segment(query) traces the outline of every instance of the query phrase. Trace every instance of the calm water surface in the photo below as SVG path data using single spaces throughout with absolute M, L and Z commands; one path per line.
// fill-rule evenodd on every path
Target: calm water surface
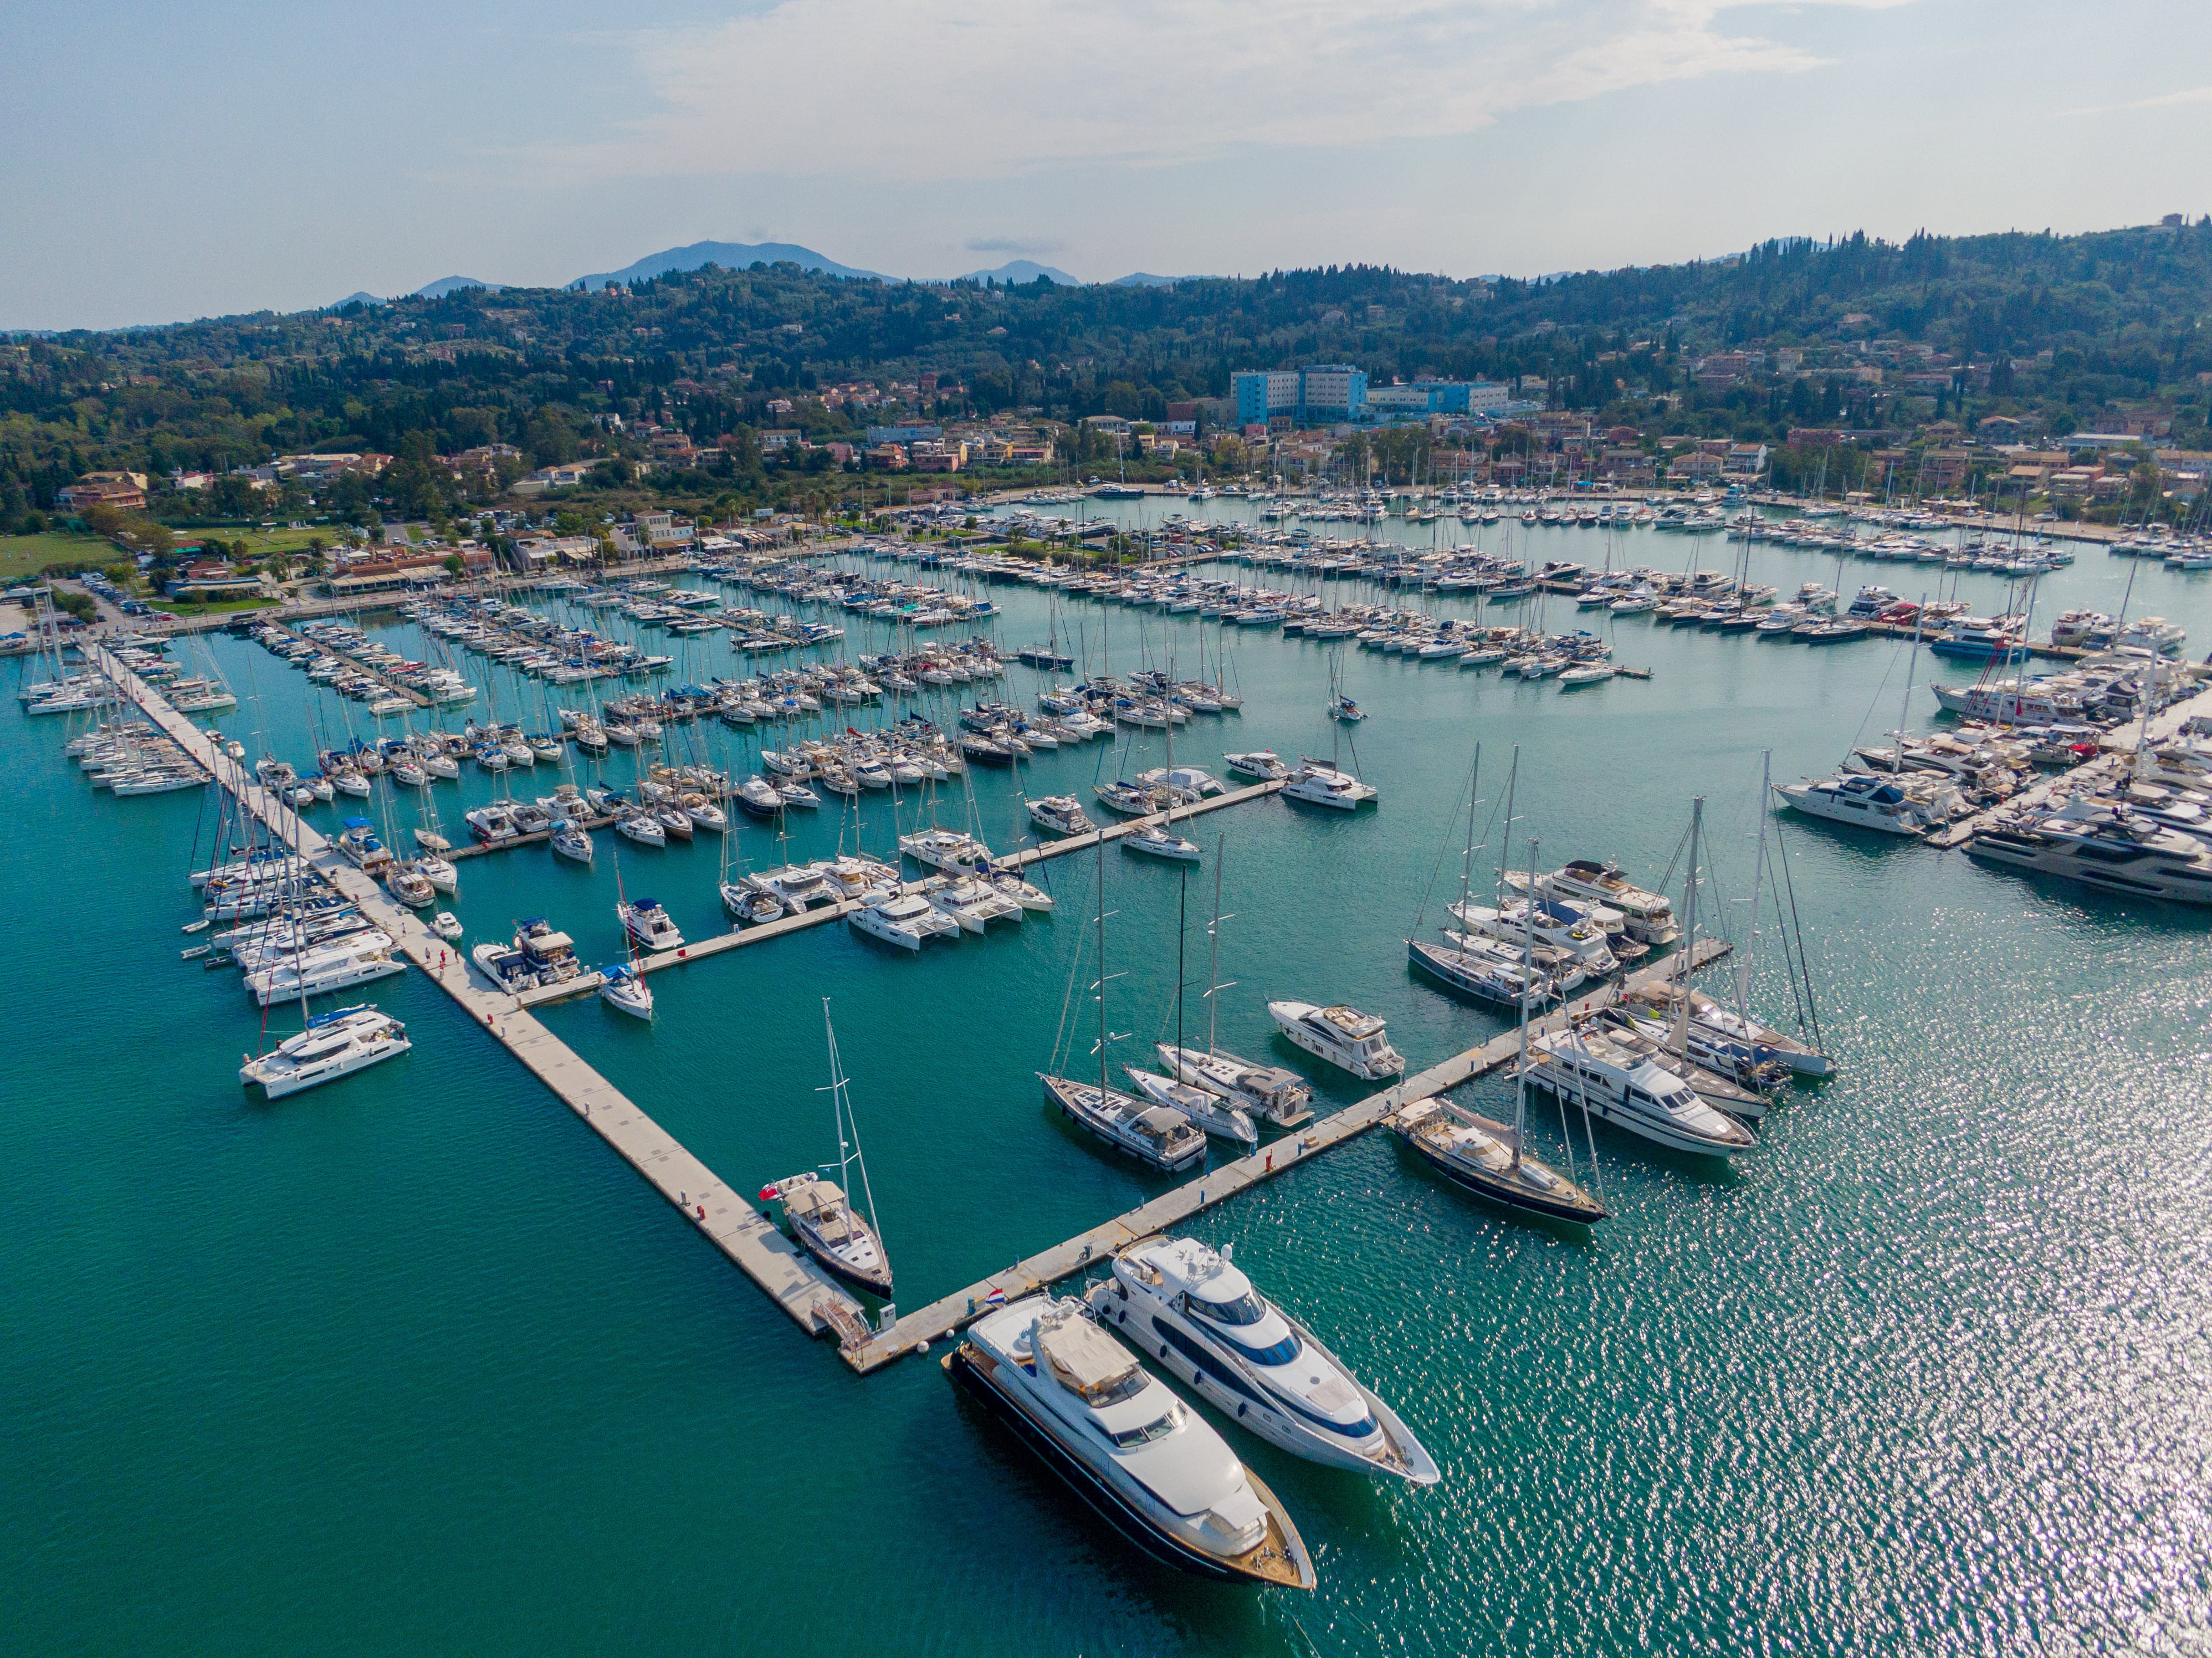
M 1229 1434 L 1295 1512 L 1322 1576 L 1308 1598 L 1194 1583 L 1135 1558 L 922 1360 L 861 1382 L 790 1323 L 442 995 L 410 976 L 377 987 L 417 1043 L 401 1061 L 273 1108 L 243 1098 L 234 1070 L 262 1028 L 234 975 L 177 963 L 189 861 L 210 833 L 197 797 L 96 798 L 10 696 L 0 759 L 14 841 L 0 884 L 16 948 L 1 1200 L 0 1649 L 27 1653 L 216 1650 L 946 1653 L 1990 1652 L 2186 1648 L 2208 1625 L 2208 993 L 2199 918 L 2033 885 L 1945 855 L 1799 825 L 1788 841 L 1813 980 L 1842 1074 L 1784 1104 L 1741 1167 L 1706 1172 L 1599 1130 L 1599 1174 L 1615 1218 L 1578 1244 L 1478 1211 L 1372 1134 L 1198 1222 L 1395 1403 L 1445 1470 L 1431 1491 L 1383 1490 Z M 1456 895 L 1468 763 L 1483 744 L 1480 822 L 1494 816 L 1518 744 L 1516 836 L 1657 878 L 1704 795 L 1717 887 L 1748 890 L 1762 752 L 1787 780 L 1896 724 L 1906 662 L 1890 641 L 1821 650 L 1623 622 L 1615 654 L 1656 676 L 1573 694 L 1352 652 L 1358 764 L 1384 798 L 1356 820 L 1266 802 L 1201 820 L 1207 864 L 1189 883 L 1188 1029 L 1203 1021 L 1203 922 L 1224 853 L 1219 1041 L 1285 1061 L 1265 999 L 1347 1000 L 1381 1015 L 1418 1066 L 1504 1028 L 1410 977 L 1401 941 Z M 1160 1190 L 1060 1127 L 1040 1098 L 1097 877 L 1080 857 L 1047 865 L 1060 913 L 910 960 L 830 926 L 658 977 L 649 1030 L 587 1001 L 550 1010 L 548 1023 L 740 1190 L 829 1155 L 820 998 L 830 996 L 904 1303 L 916 1305 Z M 474 942 L 543 913 L 613 960 L 615 868 L 696 937 L 720 928 L 714 838 L 656 854 L 604 833 L 590 872 L 528 850 L 465 863 L 457 905 Z M 1105 871 L 1116 1057 L 1135 1061 L 1174 1018 L 1181 873 L 1110 852 Z M 1176 757 L 1213 766 L 1224 748 L 1327 752 L 1323 647 L 1251 633 L 1229 641 L 1243 714 L 1190 725 Z M 296 762 L 367 719 L 247 642 L 205 647 L 246 701 L 225 728 Z M 1077 629 L 1085 650 L 1212 672 L 1217 629 L 1133 613 L 1001 588 L 1003 645 Z M 2090 548 L 2037 601 L 2116 610 L 2133 567 Z M 2204 580 L 2137 568 L 2132 599 L 2212 638 Z M 789 855 L 891 839 L 881 796 L 865 820 L 795 824 Z M 1082 791 L 1116 762 L 1096 744 L 1030 767 L 1030 792 Z M 978 772 L 973 812 L 995 846 L 1017 838 L 1016 779 Z M 544 725 L 546 692 L 465 658 L 498 714 Z M 1630 562 L 1722 564 L 1725 549 L 1642 532 Z M 1762 580 L 1838 583 L 1833 560 L 1760 548 Z M 447 829 L 498 786 L 476 774 L 431 792 Z M 671 743 L 745 768 L 757 745 L 715 727 Z M 1526 552 L 1600 562 L 1599 536 L 1544 531 Z M 685 677 L 737 671 L 721 641 L 685 647 Z M 1916 593 L 1932 572 L 1857 565 L 1843 574 Z M 785 856 L 769 830 L 738 824 L 733 851 L 757 863 Z M 1788 1010 L 1771 951 L 1753 970 L 1761 1009 Z M 951 791 L 899 814 L 969 821 Z M 1960 596 L 1999 606 L 2002 581 L 1967 575 Z M 375 630 L 415 654 L 423 636 L 388 617 Z M 847 650 L 886 642 L 849 618 Z

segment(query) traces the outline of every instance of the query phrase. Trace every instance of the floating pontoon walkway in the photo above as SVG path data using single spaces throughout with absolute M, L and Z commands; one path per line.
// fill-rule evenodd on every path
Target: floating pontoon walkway
M 897 1320 L 891 1327 L 840 1347 L 848 1363 L 864 1375 L 951 1333 L 989 1309 L 994 1296 L 1009 1302 L 1097 1265 L 1136 1240 L 1169 1228 L 1361 1135 L 1408 1104 L 1433 1096 L 1511 1062 L 1519 1050 L 1517 1029 L 1462 1053 L 1231 1163 L 1215 1169 L 1138 1207 Z M 1619 993 L 1610 982 L 1534 1023 L 1532 1029 L 1553 1029 L 1603 1008 Z M 1669 960 L 1632 975 L 1630 985 L 1662 982 L 1680 970 L 1680 961 Z M 1693 965 L 1700 968 L 1729 951 L 1725 940 L 1699 940 Z
M 772 922 L 732 931 L 642 957 L 639 965 L 647 972 L 664 970 L 832 922 L 864 908 L 860 901 L 848 899 L 799 912 Z M 1169 814 L 1161 812 L 1111 823 L 1096 830 L 1024 849 L 994 860 L 1002 866 L 1025 867 L 1042 860 L 1084 851 L 1134 835 L 1152 824 L 1166 823 Z M 1280 792 L 1284 781 L 1274 780 L 1174 808 L 1173 820 L 1180 824 L 1194 817 Z M 919 890 L 926 879 L 905 884 L 907 891 Z

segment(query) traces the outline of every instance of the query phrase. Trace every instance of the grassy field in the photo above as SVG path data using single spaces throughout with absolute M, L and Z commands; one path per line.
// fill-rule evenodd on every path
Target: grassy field
M 149 601 L 151 609 L 167 614 L 191 616 L 225 613 L 263 608 L 276 604 L 278 601 L 263 598 L 210 602 Z
M 219 540 L 228 548 L 242 539 L 246 544 L 248 557 L 258 558 L 272 552 L 289 553 L 307 550 L 312 539 L 320 538 L 326 548 L 337 546 L 340 537 L 334 525 L 319 525 L 300 529 L 279 528 L 265 531 L 258 528 L 225 526 L 204 530 L 179 530 L 175 531 L 179 544 Z
M 98 558 L 106 562 L 129 563 L 129 556 L 102 537 L 88 535 L 50 532 L 27 536 L 0 537 L 0 580 L 15 581 L 35 574 L 52 565 Z

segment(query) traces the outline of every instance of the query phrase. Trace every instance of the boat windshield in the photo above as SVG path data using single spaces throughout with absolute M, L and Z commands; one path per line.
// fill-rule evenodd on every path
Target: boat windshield
M 1180 1422 L 1180 1406 L 1171 1406 L 1166 1413 L 1152 1422 L 1124 1430 L 1110 1432 L 1109 1436 L 1117 1447 L 1127 1448 L 1142 1445 L 1167 1436 L 1175 1431 Z
M 1192 1298 L 1193 1309 L 1213 1321 L 1236 1326 L 1245 1326 L 1257 1322 L 1267 1310 L 1256 1296 L 1249 1290 L 1231 1300 L 1218 1302 Z
M 1300 1355 L 1302 1345 L 1296 1333 L 1286 1331 L 1280 1339 L 1265 1347 L 1255 1347 L 1237 1339 L 1224 1332 L 1217 1332 L 1217 1339 L 1253 1363 L 1265 1367 L 1274 1367 L 1290 1363 Z

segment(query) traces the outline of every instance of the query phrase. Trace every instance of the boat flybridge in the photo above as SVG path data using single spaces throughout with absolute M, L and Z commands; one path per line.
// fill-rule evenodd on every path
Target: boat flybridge
M 1272 1444 L 1311 1461 L 1429 1486 L 1438 1482 L 1440 1473 L 1426 1450 L 1387 1404 L 1364 1385 L 1301 1323 L 1263 1297 L 1232 1260 L 1228 1245 L 1218 1252 L 1195 1239 L 1152 1236 L 1126 1246 L 1114 1256 L 1111 1278 L 1091 1287 L 1087 1301 L 1100 1321 L 1146 1348 L 1162 1347 L 1189 1365 L 1197 1394 Z
M 1091 1506 L 1139 1549 L 1158 1560 L 1208 1578 L 1310 1589 L 1316 1580 L 1310 1558 L 1288 1513 L 1258 1476 L 1244 1467 L 1215 1430 L 1145 1370 L 1134 1355 L 1089 1318 L 1081 1302 L 1041 1294 L 1024 1298 L 975 1321 L 943 1364 L 948 1374 L 991 1409 Z
M 1085 812 L 1078 799 L 1072 795 L 1046 797 L 1025 801 L 1028 815 L 1034 823 L 1053 833 L 1071 835 L 1090 833 L 1098 827 Z
M 617 914 L 628 935 L 641 949 L 651 951 L 680 948 L 685 941 L 676 924 L 656 900 L 642 897 L 637 901 L 618 903 Z
M 1311 1120 L 1310 1088 L 1297 1073 L 1283 1067 L 1257 1065 L 1221 1050 L 1203 1050 L 1160 1042 L 1154 1049 L 1168 1073 L 1281 1129 L 1295 1128 Z
M 1382 1019 L 1341 1005 L 1325 1006 L 1285 1000 L 1267 1003 L 1267 1011 L 1282 1034 L 1297 1047 L 1363 1080 L 1374 1081 L 1401 1074 L 1406 1067 L 1403 1057 L 1388 1043 Z
M 1775 793 L 1786 804 L 1803 815 L 1902 836 L 1919 836 L 1944 823 L 1947 817 L 1910 791 L 1899 776 L 1845 772 L 1831 778 L 1772 785 Z
M 309 1017 L 303 1032 L 284 1041 L 269 1054 L 244 1060 L 240 1074 L 242 1085 L 261 1088 L 271 1101 L 341 1078 L 410 1050 L 404 1023 L 365 1004 Z

